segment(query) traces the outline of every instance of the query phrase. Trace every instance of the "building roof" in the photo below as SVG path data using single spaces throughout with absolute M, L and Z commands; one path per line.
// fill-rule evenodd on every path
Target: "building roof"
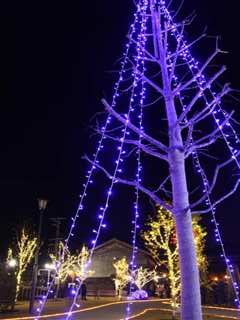
M 95 248 L 95 252 L 96 254 L 98 250 L 104 249 L 109 246 L 115 245 L 119 245 L 120 247 L 124 247 L 124 248 L 132 250 L 132 245 L 131 245 L 128 243 L 117 239 L 117 238 L 113 238 L 99 245 Z M 146 250 L 140 249 L 138 247 L 138 252 L 144 254 L 142 255 L 147 255 L 150 259 L 154 261 L 154 260 L 151 254 Z

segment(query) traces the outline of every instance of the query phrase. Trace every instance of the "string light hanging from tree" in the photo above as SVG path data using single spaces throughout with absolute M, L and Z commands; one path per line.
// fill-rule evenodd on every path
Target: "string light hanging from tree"
M 85 157 L 91 165 L 94 171 L 98 168 L 111 181 L 107 186 L 106 197 L 97 214 L 98 221 L 92 233 L 90 259 L 86 265 L 88 269 L 102 229 L 106 224 L 105 217 L 109 208 L 112 192 L 115 185 L 122 184 L 133 187 L 137 194 L 137 203 L 140 192 L 145 193 L 155 203 L 172 212 L 175 220 L 179 245 L 181 276 L 181 315 L 183 319 L 202 320 L 199 280 L 191 217 L 195 210 L 203 212 L 212 210 L 208 209 L 200 210 L 209 198 L 214 207 L 233 193 L 239 187 L 239 180 L 233 181 L 234 186 L 231 190 L 219 198 L 215 199 L 213 192 L 219 173 L 219 164 L 216 168 L 213 181 L 205 174 L 203 194 L 197 194 L 195 201 L 188 189 L 192 176 L 193 167 L 189 168 L 187 162 L 189 157 L 198 154 L 198 150 L 225 142 L 225 147 L 223 155 L 230 151 L 231 158 L 223 161 L 222 169 L 227 168 L 228 164 L 238 163 L 238 150 L 233 144 L 227 130 L 235 130 L 230 122 L 232 114 L 224 111 L 214 113 L 219 107 L 219 103 L 229 91 L 229 87 L 225 85 L 220 92 L 214 84 L 226 68 L 222 68 L 214 73 L 205 76 L 205 71 L 215 55 L 209 57 L 201 67 L 191 55 L 189 49 L 196 41 L 188 44 L 183 37 L 185 27 L 190 21 L 175 24 L 164 0 L 139 0 L 135 17 L 134 31 L 129 37 L 127 52 L 126 64 L 122 64 L 122 71 L 116 93 L 116 103 L 108 103 L 106 99 L 102 100 L 108 114 L 109 126 L 99 131 L 105 145 L 107 141 L 111 147 L 115 144 L 112 162 L 109 170 L 102 157 L 107 154 L 101 151 L 101 161 L 95 154 L 91 157 Z M 158 181 L 163 178 L 163 182 L 157 189 L 141 181 L 139 168 L 144 168 L 141 157 L 137 158 L 137 176 L 126 175 L 124 171 L 133 156 L 136 161 L 135 150 L 140 150 L 147 157 L 153 158 L 162 164 L 153 169 L 154 174 L 153 179 L 158 175 Z M 148 126 L 141 124 L 136 117 L 137 113 L 143 120 L 143 110 L 156 109 L 158 114 L 148 122 Z M 81 284 L 80 282 L 67 317 L 69 319 L 76 304 L 76 298 Z M 139 212 L 135 210 L 133 235 L 136 235 Z M 143 35 L 142 23 L 145 13 L 147 18 L 146 23 L 146 44 Z M 72 228 L 66 243 L 72 238 L 76 220 L 74 216 Z M 172 199 L 172 204 L 167 204 L 163 199 L 163 193 Z M 154 127 L 154 119 L 158 117 L 158 128 Z M 143 95 L 148 97 L 148 101 L 140 102 Z M 209 126 L 209 119 L 214 119 L 214 125 Z M 202 125 L 204 130 L 193 130 Z M 134 266 L 135 257 L 132 253 L 132 261 Z M 218 138 L 224 134 L 223 142 Z M 166 192 L 166 184 L 171 185 Z M 127 309 L 127 319 L 131 310 Z M 84 188 L 83 198 L 87 194 Z M 102 143 L 98 153 L 103 149 Z M 134 248 L 137 241 L 133 240 Z

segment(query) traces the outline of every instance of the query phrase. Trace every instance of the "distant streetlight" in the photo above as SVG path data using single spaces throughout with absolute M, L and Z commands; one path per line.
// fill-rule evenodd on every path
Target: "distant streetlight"
M 41 235 L 43 219 L 43 214 L 46 209 L 48 201 L 48 200 L 40 198 L 38 200 L 39 218 L 38 233 L 37 240 L 37 244 L 35 257 L 33 269 L 32 285 L 31 290 L 29 308 L 29 313 L 32 314 L 33 312 L 34 303 L 36 291 L 37 282 L 38 268 L 38 263 L 39 251 L 40 247 Z
M 161 277 L 157 275 L 156 275 L 153 280 L 156 282 L 158 282 L 158 281 Z
M 10 268 L 15 268 L 17 265 L 17 260 L 16 259 L 12 259 L 7 262 L 7 263 Z
M 56 266 L 54 264 L 50 263 L 47 263 L 45 264 L 43 269 L 38 269 L 38 274 L 39 276 L 42 272 L 46 272 L 47 274 L 47 288 L 48 288 L 50 284 L 50 280 L 51 272 L 55 273 L 56 271 Z
M 55 265 L 50 263 L 46 263 L 45 265 L 45 269 L 50 270 L 56 270 L 56 266 Z

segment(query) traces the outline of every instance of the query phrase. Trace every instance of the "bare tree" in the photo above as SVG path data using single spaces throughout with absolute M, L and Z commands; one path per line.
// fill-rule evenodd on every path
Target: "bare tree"
M 78 279 L 78 282 L 82 282 L 88 277 L 94 274 L 94 271 L 86 269 L 86 264 L 88 260 L 89 252 L 88 248 L 84 244 L 80 252 L 71 253 L 68 249 L 65 248 L 63 242 L 59 242 L 58 255 L 51 253 L 49 255 L 54 268 L 56 272 L 55 277 L 58 281 L 57 280 L 58 285 L 57 287 L 55 296 L 58 297 L 59 289 L 61 283 L 66 281 L 68 276 L 70 276 L 74 279 Z M 62 261 L 60 264 L 61 257 L 63 257 Z
M 22 229 L 17 235 L 16 245 L 12 248 L 8 248 L 7 262 L 9 263 L 14 259 L 16 259 L 16 290 L 15 301 L 17 301 L 20 290 L 23 275 L 27 269 L 33 258 L 36 250 L 37 242 L 37 238 L 35 237 L 29 232 L 24 228 L 22 228 Z
M 152 281 L 157 279 L 157 273 L 155 269 L 154 270 L 150 270 L 141 266 L 133 272 L 131 278 L 132 276 L 133 282 L 139 290 L 142 290 L 145 285 Z
M 202 320 L 199 274 L 192 226 L 192 213 L 215 213 L 215 207 L 236 191 L 240 181 L 232 179 L 233 187 L 226 183 L 229 188 L 223 195 L 214 191 L 217 184 L 222 179 L 224 169 L 231 169 L 233 164 L 237 161 L 238 153 L 231 143 L 231 138 L 237 139 L 231 122 L 233 113 L 224 111 L 220 102 L 231 90 L 228 84 L 220 86 L 220 78 L 227 68 L 214 65 L 213 60 L 221 52 L 217 40 L 216 47 L 205 62 L 199 63 L 193 58 L 190 52 L 191 47 L 197 44 L 206 34 L 201 35 L 189 43 L 185 39 L 185 29 L 192 20 L 192 16 L 181 22 L 175 22 L 164 0 L 139 0 L 135 20 L 130 29 L 128 49 L 121 61 L 122 66 L 112 102 L 101 99 L 108 115 L 107 126 L 96 128 L 109 143 L 117 143 L 119 152 L 114 170 L 108 167 L 106 162 L 85 157 L 94 167 L 100 169 L 110 180 L 112 184 L 123 184 L 133 187 L 147 195 L 152 201 L 173 213 L 176 227 L 179 249 L 181 277 L 181 318 L 185 320 Z M 126 161 L 140 153 L 142 157 L 142 168 L 149 157 L 153 171 L 151 179 L 143 183 L 138 176 L 125 176 L 120 168 L 122 162 Z M 148 126 L 143 123 L 146 114 Z M 158 181 L 158 185 L 153 184 L 155 177 Z M 170 198 L 170 204 L 166 203 L 165 198 Z
M 120 299 L 122 295 L 122 291 L 126 285 L 127 285 L 130 280 L 129 267 L 129 265 L 126 258 L 124 257 L 118 260 L 113 263 L 113 267 L 115 268 L 115 272 L 116 272 L 114 280 L 115 286 L 116 295 L 118 295 L 119 299 Z
M 173 313 L 173 319 L 176 319 L 176 312 L 178 305 L 180 290 L 180 271 L 179 264 L 178 243 L 176 235 L 176 228 L 172 213 L 159 206 L 156 216 L 153 219 L 152 215 L 147 223 L 147 229 L 143 232 L 142 236 L 144 240 L 144 244 L 152 255 L 159 266 L 163 266 L 167 269 L 170 292 L 171 302 Z M 197 258 L 197 262 L 201 277 L 200 276 L 201 285 L 206 285 L 207 264 L 207 258 L 204 252 L 207 233 L 200 223 L 200 216 L 194 215 L 192 221 L 192 226 Z

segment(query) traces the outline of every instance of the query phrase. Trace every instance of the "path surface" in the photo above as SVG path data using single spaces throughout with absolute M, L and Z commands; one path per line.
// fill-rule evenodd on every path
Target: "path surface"
M 128 303 L 126 302 L 122 302 L 102 300 L 83 301 L 81 307 L 73 312 L 72 317 L 73 320 L 124 320 L 126 316 L 126 310 Z M 131 317 L 128 319 L 145 320 L 170 320 L 171 318 L 170 306 L 169 302 L 157 299 L 150 299 L 152 300 L 140 301 L 136 301 L 131 304 Z M 234 320 L 236 319 L 240 320 L 240 312 L 235 309 L 228 308 L 204 307 L 203 310 L 204 316 L 204 320 L 219 320 L 223 319 Z M 64 320 L 67 316 L 66 312 L 69 307 L 69 300 L 61 300 L 56 302 L 49 302 L 45 311 L 45 313 L 39 320 L 49 319 L 50 320 Z M 27 304 L 22 304 L 18 306 L 18 312 L 7 315 L 0 314 L 0 320 L 34 320 L 34 317 L 28 317 L 26 311 Z

